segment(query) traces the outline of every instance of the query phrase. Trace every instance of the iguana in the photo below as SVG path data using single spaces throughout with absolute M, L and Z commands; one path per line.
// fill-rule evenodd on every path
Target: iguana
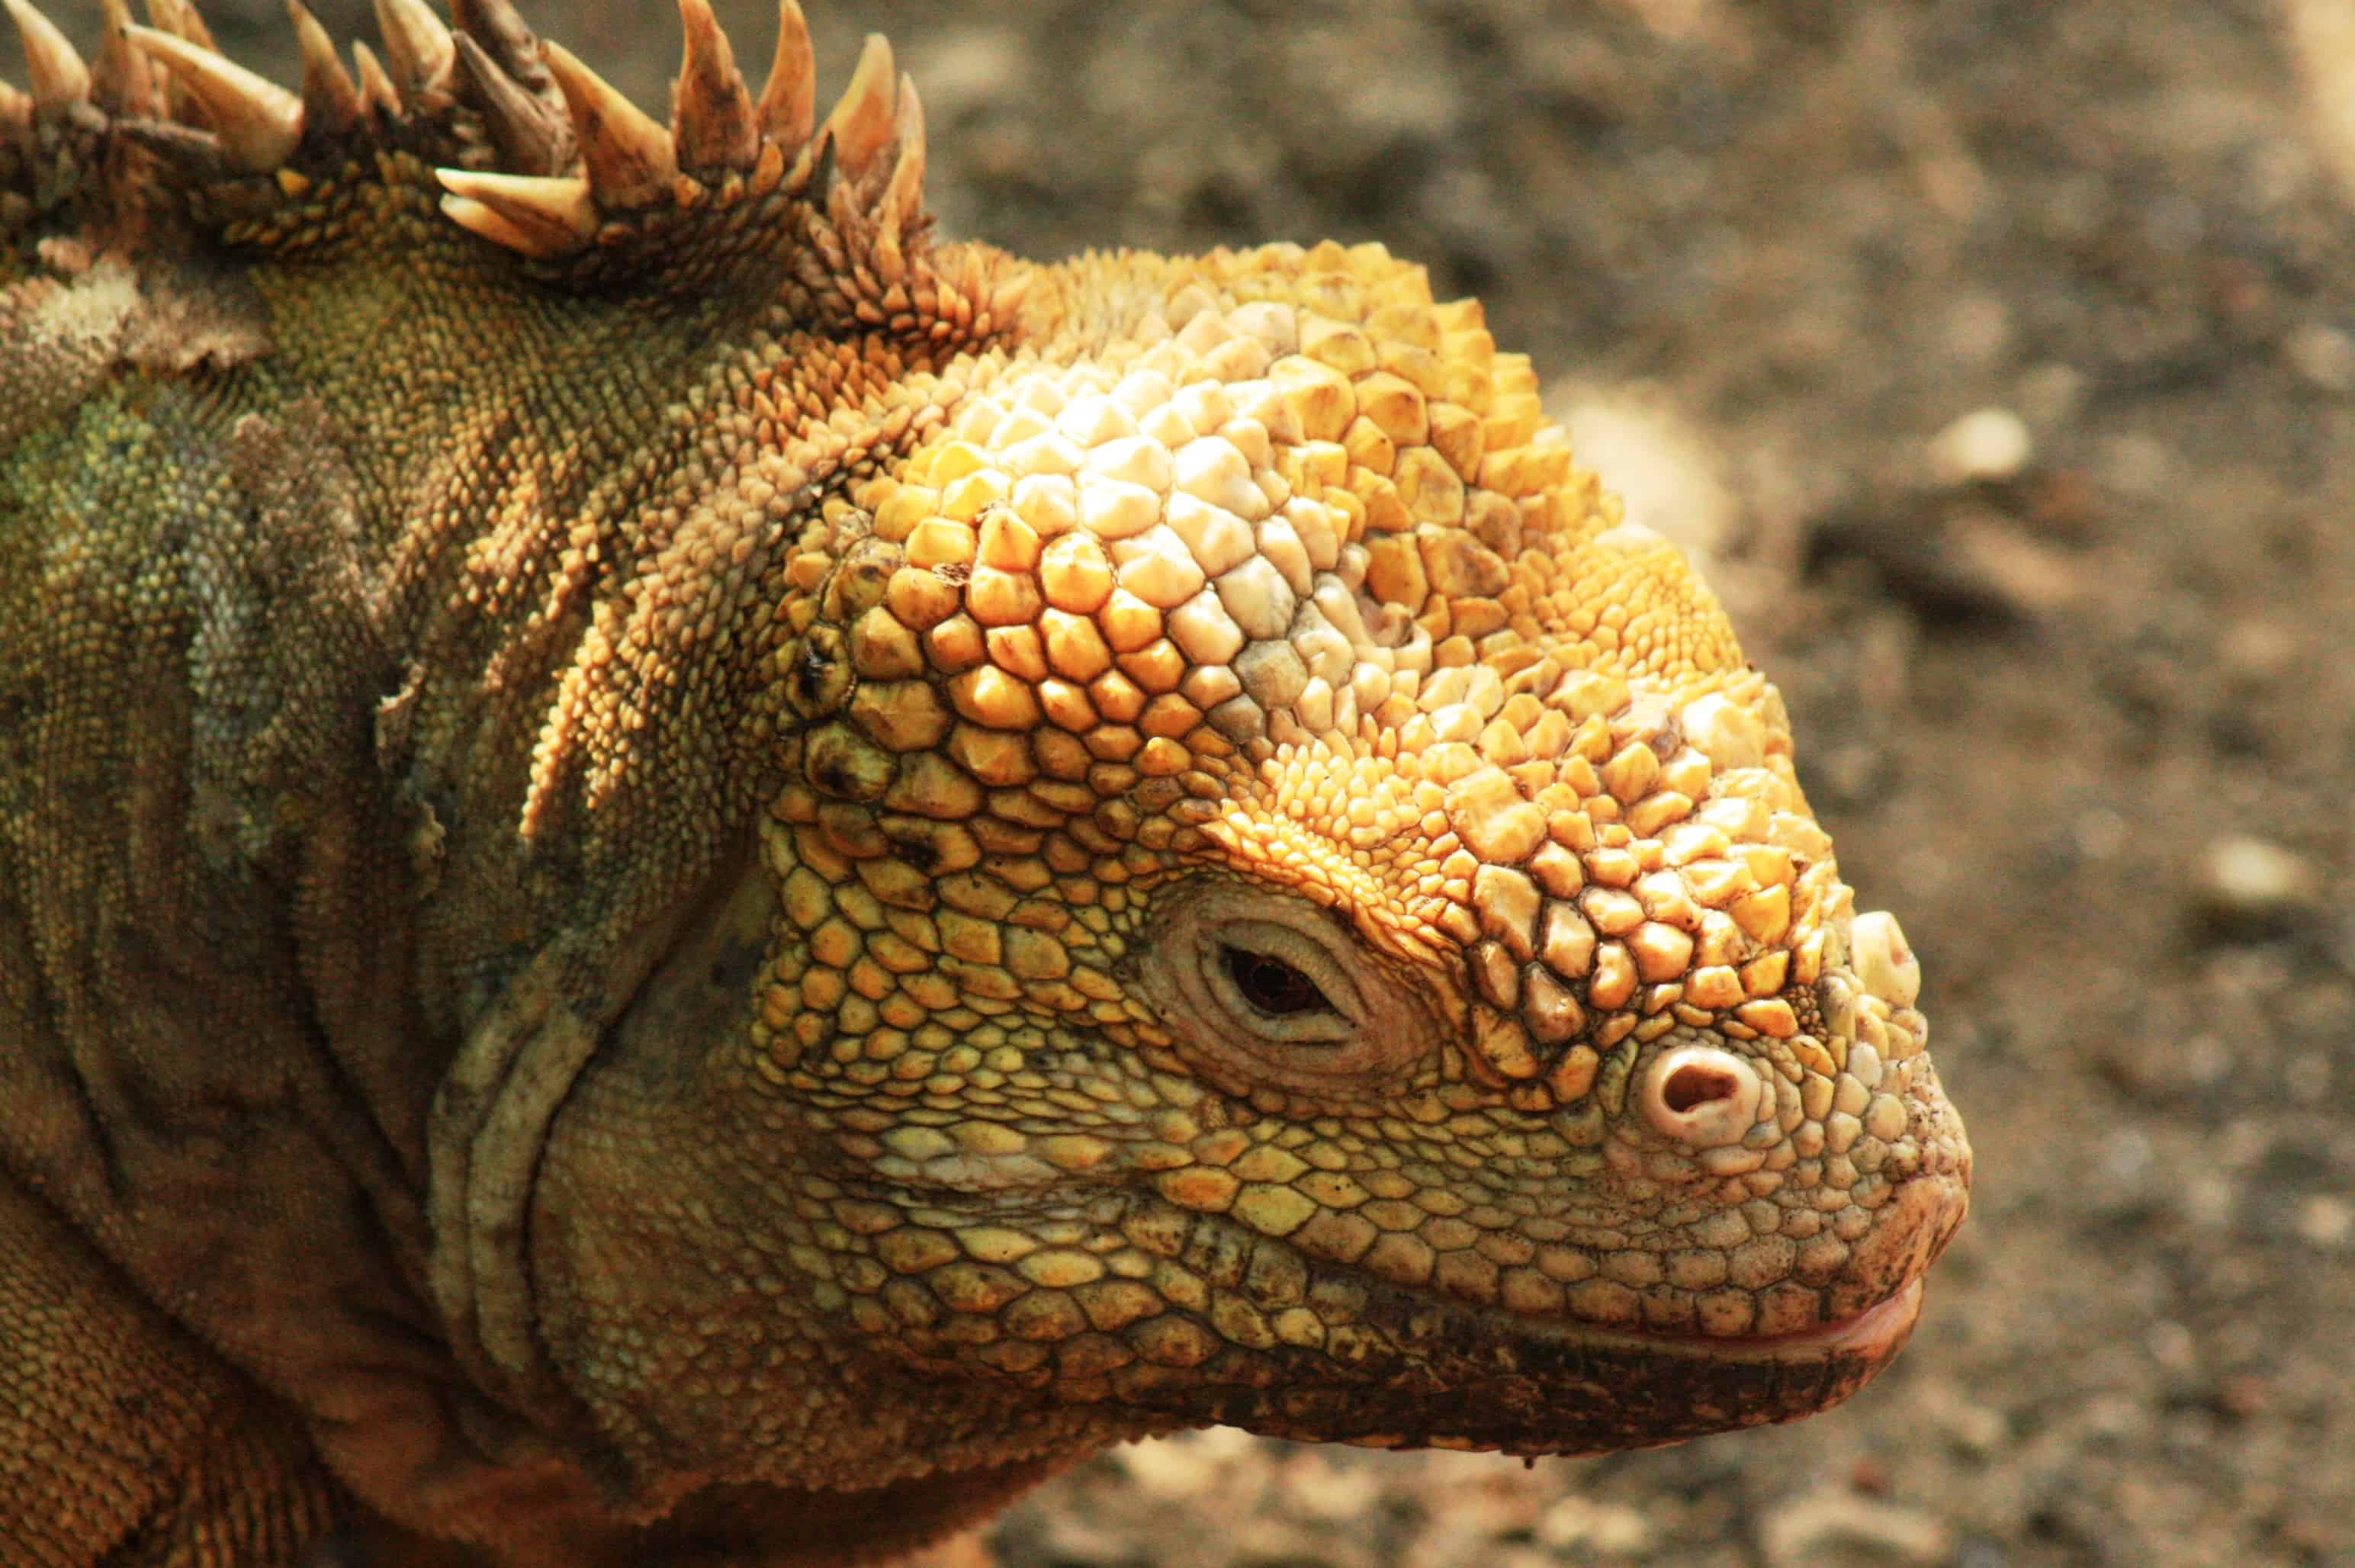
M 664 125 L 495 0 L 378 0 L 384 47 L 347 67 L 298 2 L 299 93 L 223 59 L 187 0 L 105 1 L 104 45 L 87 62 L 27 0 L 5 0 L 27 42 L 30 91 L 0 87 L 0 1550 L 11 1565 L 286 1563 L 336 1533 L 462 1543 L 502 1564 L 850 1561 L 926 1542 L 1107 1444 L 1211 1423 L 1356 1445 L 1589 1454 L 1809 1414 L 1848 1395 L 1898 1352 L 1966 1201 L 1970 1157 L 1925 1053 L 1917 965 L 1888 915 L 1858 914 L 1795 775 L 1786 713 L 1684 560 L 1574 464 L 1522 358 L 1379 246 L 1088 255 L 1052 266 L 936 237 L 922 206 L 922 106 L 878 37 L 821 123 L 804 17 L 784 0 L 774 69 L 756 97 L 704 0 L 682 0 L 687 50 Z

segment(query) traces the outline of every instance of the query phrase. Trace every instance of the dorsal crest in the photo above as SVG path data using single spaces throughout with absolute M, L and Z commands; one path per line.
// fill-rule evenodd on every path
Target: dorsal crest
M 781 260 L 821 321 L 946 343 L 983 341 L 1011 321 L 1021 279 L 961 247 L 932 248 L 922 187 L 926 152 L 922 103 L 883 37 L 870 36 L 840 101 L 820 119 L 811 35 L 797 0 L 781 0 L 778 44 L 764 88 L 751 91 L 707 0 L 680 0 L 685 45 L 667 124 L 646 113 L 561 45 L 538 38 L 507 0 L 452 0 L 447 24 L 421 0 L 375 0 L 382 53 L 355 42 L 349 69 L 302 0 L 288 2 L 304 68 L 299 89 L 279 85 L 221 56 L 188 0 L 150 0 L 150 27 L 133 23 L 123 0 L 104 0 L 104 43 L 91 63 L 27 0 L 5 0 L 26 43 L 30 91 L 0 84 L 0 223 L 37 230 L 72 200 L 102 205 L 105 229 L 120 233 L 127 213 L 173 207 L 231 244 L 277 251 L 314 248 L 333 228 L 333 203 L 357 183 L 414 181 L 451 222 L 517 258 L 523 272 L 574 285 L 693 289 L 748 255 Z

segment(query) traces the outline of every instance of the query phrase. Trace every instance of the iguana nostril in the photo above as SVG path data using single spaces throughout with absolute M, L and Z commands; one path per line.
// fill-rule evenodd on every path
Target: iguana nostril
M 1647 1121 L 1662 1135 L 1700 1148 L 1740 1141 L 1753 1122 L 1761 1088 L 1755 1071 L 1741 1058 L 1726 1051 L 1706 1047 L 1680 1047 L 1658 1057 L 1645 1078 L 1643 1104 Z

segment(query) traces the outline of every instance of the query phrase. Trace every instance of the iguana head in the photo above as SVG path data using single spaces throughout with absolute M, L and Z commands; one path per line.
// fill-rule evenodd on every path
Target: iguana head
M 1916 964 L 1890 915 L 1859 915 L 1796 780 L 1784 709 L 1677 550 L 1621 516 L 1540 411 L 1525 360 L 1495 352 L 1475 304 L 1434 304 L 1420 269 L 1328 244 L 1202 258 L 1083 260 L 1039 279 L 1022 349 L 977 374 L 939 434 L 860 487 L 801 637 L 839 676 L 763 832 L 783 918 L 741 1060 L 748 1082 L 821 1126 L 867 1196 L 828 1200 L 878 1228 L 843 1227 L 824 1263 L 845 1315 L 878 1345 L 1071 1400 L 1306 1438 L 1583 1453 L 1808 1413 L 1850 1392 L 1902 1346 L 1926 1268 L 1963 1216 L 1968 1154 L 1925 1054 Z
M 442 458 L 363 476 L 425 541 L 411 587 L 438 662 L 386 708 L 383 752 L 432 823 L 423 950 L 464 1045 L 435 1109 L 436 1284 L 496 1365 L 560 1386 L 636 1466 L 697 1476 L 846 1487 L 1216 1421 L 1292 1437 L 1568 1455 L 1806 1415 L 1849 1394 L 1897 1353 L 1966 1202 L 1970 1155 L 1926 1054 L 1917 966 L 1891 916 L 1859 914 L 1797 780 L 1785 709 L 1677 550 L 1632 525 L 1542 411 L 1529 364 L 1378 246 L 1086 257 L 1050 267 L 932 240 L 922 208 L 922 116 L 878 40 L 823 124 L 792 0 L 771 86 L 754 99 L 700 0 L 667 128 L 485 0 L 451 34 L 411 0 L 383 0 L 390 65 L 346 73 L 305 16 L 303 94 L 251 79 L 187 36 L 113 25 L 98 89 L 136 112 L 143 155 L 186 173 L 186 208 L 226 244 L 272 258 L 255 281 L 286 376 L 314 375 Z M 37 39 L 36 101 L 0 101 L 13 146 L 72 147 L 91 92 Z M 809 1431 L 870 1425 L 873 1453 L 809 1459 Z M 562 944 L 548 911 L 595 905 Z

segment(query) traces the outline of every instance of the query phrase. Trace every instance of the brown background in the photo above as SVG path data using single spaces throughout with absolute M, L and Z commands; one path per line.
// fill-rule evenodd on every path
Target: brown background
M 1754 656 L 1792 699 L 1806 779 L 1866 906 L 1894 907 L 1926 960 L 1935 1051 L 1981 1158 L 1975 1218 L 1936 1275 L 1923 1331 L 1898 1367 L 1838 1413 L 1791 1428 L 1586 1463 L 1293 1448 L 1222 1431 L 1114 1453 L 1035 1496 L 991 1533 L 1007 1564 L 2355 1563 L 2355 548 L 2346 526 L 2355 479 L 2355 6 L 2343 0 L 1648 0 L 1102 5 L 1014 0 L 976 7 L 812 2 L 825 82 L 840 85 L 865 29 L 890 33 L 928 105 L 935 205 L 947 229 L 1050 258 L 1089 246 L 1378 239 L 1430 264 L 1442 293 L 1481 294 L 1500 344 L 1532 353 L 1582 450 L 1643 517 L 1705 555 Z M 532 19 L 656 105 L 677 48 L 668 7 L 607 2 Z M 276 5 L 212 3 L 229 52 L 290 77 Z M 765 65 L 773 16 L 724 5 L 741 59 Z M 340 37 L 375 29 L 345 5 L 321 7 Z

